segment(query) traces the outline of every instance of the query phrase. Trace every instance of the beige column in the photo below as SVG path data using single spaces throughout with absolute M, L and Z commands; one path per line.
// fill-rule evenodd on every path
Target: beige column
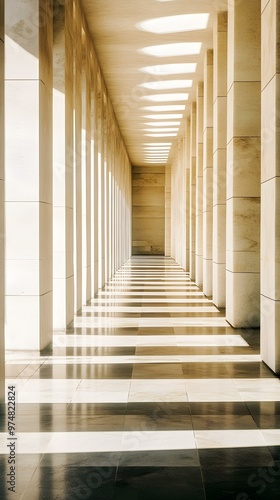
M 261 198 L 261 335 L 261 353 L 263 361 L 274 371 L 280 373 L 280 244 L 280 182 L 279 141 L 280 119 L 279 113 L 280 97 L 280 68 L 279 64 L 280 56 L 279 33 L 280 23 L 280 0 L 264 0 L 262 4 L 262 99 L 262 123 L 261 127 L 262 133 Z
M 186 173 L 185 171 L 186 179 L 186 271 L 189 272 L 190 266 L 190 120 L 188 117 L 185 124 L 185 163 Z
M 104 156 L 104 102 L 103 89 L 101 83 L 101 79 L 99 76 L 100 87 L 98 95 L 98 131 L 99 135 L 98 146 L 98 188 L 99 212 L 98 216 L 99 222 L 99 230 L 98 234 L 99 248 L 98 252 L 99 262 L 99 270 L 98 287 L 101 288 L 104 286 L 105 282 L 105 179 Z
M 92 207 L 93 211 L 92 217 L 93 223 L 92 231 L 93 237 L 93 255 L 94 265 L 92 289 L 92 297 L 98 292 L 99 262 L 99 183 L 99 157 L 98 150 L 99 146 L 98 125 L 98 94 L 97 71 L 96 63 L 93 60 L 92 69 L 93 93 L 92 100 L 93 98 L 93 139 L 94 143 L 93 150 L 93 199 Z
M 73 4 L 69 2 L 64 5 L 57 5 L 59 15 L 54 16 L 54 48 L 53 113 L 53 323 L 54 329 L 65 329 L 73 321 L 74 309 L 74 285 L 73 262 L 73 68 Z
M 84 64 L 82 94 L 83 98 L 82 107 L 82 303 L 85 304 L 91 299 L 91 56 L 88 45 L 84 43 L 83 50 Z
M 195 269 L 196 265 L 195 266 L 196 257 L 195 253 L 196 249 L 196 103 L 191 103 L 190 122 L 190 201 L 189 199 L 190 205 L 189 217 L 190 225 L 190 229 L 189 233 L 190 237 L 190 268 L 189 270 L 191 279 L 194 280 L 196 279 Z
M 228 18 L 228 105 L 227 150 L 227 196 L 226 287 L 226 299 L 227 319 L 233 327 L 255 327 L 259 326 L 260 308 L 260 135 L 261 74 L 260 70 L 261 52 L 260 38 L 261 32 L 261 0 L 248 0 L 242 2 L 235 0 L 229 3 Z
M 120 250 L 119 259 L 119 267 L 121 266 L 123 262 L 124 254 L 123 249 L 124 251 L 123 232 L 124 210 L 124 195 L 123 191 L 124 167 L 124 158 L 123 147 L 122 149 L 121 159 L 120 172 L 120 218 L 119 243 Z
M 204 86 L 203 82 L 198 82 L 196 102 L 197 107 L 196 140 L 196 284 L 201 288 L 203 284 L 203 150 L 204 118 Z
M 108 125 L 107 127 L 108 145 L 107 173 L 108 185 L 107 189 L 108 195 L 107 208 L 108 206 L 108 214 L 107 243 L 107 250 L 108 272 L 108 279 L 112 279 L 112 264 L 111 260 L 112 242 L 112 193 L 111 186 L 112 164 L 112 136 L 113 126 L 110 106 L 108 109 Z M 108 106 L 109 104 L 109 98 L 108 100 Z
M 116 132 L 115 127 L 113 121 L 112 124 L 113 131 L 112 138 L 112 147 L 111 170 L 111 274 L 113 278 L 115 271 L 115 176 L 116 148 L 116 140 L 115 136 Z
M 52 2 L 48 0 L 38 0 L 30 2 L 18 0 L 7 0 L 6 5 L 6 122 L 5 126 L 6 132 L 6 266 L 7 273 L 6 288 L 6 317 L 7 321 L 6 344 L 8 349 L 24 349 L 41 350 L 52 341 L 53 322 L 52 303 L 52 173 L 52 104 L 53 70 L 52 51 L 53 39 Z
M 4 221 L 5 208 L 4 197 L 4 0 L 0 0 L 0 405 L 5 401 L 5 357 L 4 334 L 5 319 L 4 318 L 5 286 L 5 275 L 4 271 L 5 265 L 5 249 L 4 230 L 5 232 Z
M 184 142 L 184 138 L 178 140 L 174 148 L 175 149 L 172 161 L 171 170 L 171 255 L 180 266 L 185 269 L 186 263 L 186 207 L 186 182 L 185 178 L 186 174 L 185 161 L 184 155 L 185 151 Z
M 170 257 L 171 253 L 171 167 L 170 165 L 166 165 L 165 170 L 165 255 Z
M 109 247 L 109 211 L 110 207 L 109 198 L 109 179 L 110 157 L 110 141 L 109 136 L 110 132 L 109 127 L 109 110 L 107 94 L 105 94 L 104 102 L 105 108 L 105 144 L 104 163 L 105 173 L 104 171 L 105 183 L 105 225 L 104 229 L 105 233 L 105 244 L 104 248 L 105 256 L 104 254 L 105 262 L 105 283 L 107 283 L 109 278 L 109 260 L 110 256 Z
M 213 263 L 213 50 L 208 50 L 205 57 L 204 68 L 204 112 L 203 153 L 203 291 L 206 296 L 212 296 L 213 269 L 212 271 Z
M 214 119 L 213 142 L 213 300 L 216 306 L 220 308 L 225 308 L 226 302 L 226 194 L 226 172 L 227 150 L 227 12 L 222 12 L 217 15 L 214 26 L 214 38 L 213 42 L 214 52 Z
M 83 70 L 82 57 L 82 19 L 78 0 L 74 0 L 74 5 L 75 9 L 74 16 L 74 23 L 75 43 L 74 47 L 75 69 L 74 101 L 75 111 L 75 125 L 74 144 L 75 149 L 74 162 L 75 162 L 74 197 L 75 202 L 74 205 L 74 246 L 75 250 L 74 254 L 75 298 L 75 313 L 79 312 L 82 306 L 82 74 Z

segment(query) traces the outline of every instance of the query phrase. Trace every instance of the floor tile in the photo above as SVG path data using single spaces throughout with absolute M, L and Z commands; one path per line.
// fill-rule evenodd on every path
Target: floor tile
M 18 440 L 18 493 L 11 498 L 17 500 L 75 500 L 79 498 L 99 500 L 186 500 L 278 500 L 280 491 L 280 381 L 260 360 L 259 329 L 234 329 L 226 322 L 224 310 L 218 310 L 189 277 L 170 257 L 132 257 L 75 319 L 73 328 L 55 333 L 54 346 L 41 353 L 7 352 L 7 383 L 15 383 L 17 388 L 16 429 Z M 7 404 L 0 417 L 0 475 L 5 478 L 7 464 Z M 0 498 L 11 500 L 2 481 L 0 488 Z
M 187 498 L 194 500 L 203 500 L 205 499 L 200 471 L 198 467 L 175 468 L 171 467 L 119 467 L 116 482 L 116 488 L 114 494 L 114 500 L 145 500 L 153 500 L 156 498 L 163 500 L 169 500 L 174 497 L 174 492 L 176 492 L 176 500 L 184 500 Z

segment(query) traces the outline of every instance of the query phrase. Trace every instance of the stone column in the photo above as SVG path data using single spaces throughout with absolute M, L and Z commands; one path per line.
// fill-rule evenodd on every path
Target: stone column
M 93 215 L 92 213 L 93 226 L 92 230 L 93 236 L 94 269 L 93 276 L 93 290 L 92 297 L 98 292 L 99 260 L 99 191 L 98 187 L 99 179 L 99 159 L 98 148 L 99 144 L 98 129 L 98 95 L 97 72 L 97 68 L 96 61 L 93 61 L 92 68 L 93 94 L 93 138 L 94 142 L 93 161 L 93 187 L 94 191 L 93 198 Z
M 6 344 L 7 349 L 27 350 L 41 350 L 52 341 L 53 322 L 52 293 L 53 280 L 52 241 L 52 116 L 53 68 L 52 51 L 53 39 L 52 4 L 51 0 L 7 0 L 6 5 L 6 131 L 6 268 L 7 272 L 6 291 L 6 315 L 7 319 Z
M 170 165 L 166 165 L 165 170 L 165 255 L 170 257 L 171 253 L 171 167 Z
M 69 2 L 64 5 L 55 4 L 56 12 L 54 19 L 54 54 L 53 129 L 53 227 L 53 314 L 54 329 L 65 329 L 73 321 L 74 309 L 74 285 L 73 262 L 73 68 L 73 4 Z
M 171 255 L 180 266 L 185 269 L 186 261 L 186 257 L 185 253 L 186 249 L 186 188 L 185 176 L 186 174 L 184 152 L 185 154 L 184 139 L 179 139 L 175 146 L 176 150 L 173 157 L 171 169 Z
M 204 86 L 203 82 L 198 82 L 196 102 L 197 107 L 196 152 L 196 284 L 201 288 L 203 284 L 203 135 L 204 131 L 203 127 L 204 109 Z
M 83 78 L 84 76 L 83 87 L 83 128 L 82 132 L 83 136 L 82 147 L 83 147 L 82 158 L 82 218 L 82 263 L 83 267 L 82 284 L 82 301 L 85 305 L 91 298 L 91 88 L 92 84 L 91 79 L 91 56 L 88 46 L 85 44 L 83 48 L 84 66 Z
M 222 12 L 217 15 L 214 26 L 214 115 L 213 146 L 213 301 L 218 308 L 225 308 L 226 302 L 226 296 L 225 292 L 226 286 L 226 172 L 227 150 L 227 12 Z
M 112 119 L 112 126 L 113 130 L 112 139 L 112 147 L 111 170 L 111 274 L 113 278 L 115 271 L 115 216 L 115 179 L 115 140 L 116 142 L 115 135 L 116 133 L 114 124 Z
M 74 23 L 75 43 L 74 47 L 75 67 L 74 104 L 75 106 L 75 133 L 74 142 L 75 152 L 74 159 L 75 165 L 74 196 L 75 202 L 74 206 L 75 214 L 74 234 L 75 256 L 74 262 L 75 278 L 75 312 L 77 313 L 81 310 L 82 304 L 82 77 L 83 71 L 82 48 L 82 19 L 78 0 L 74 0 L 75 13 L 74 18 Z
M 196 103 L 191 103 L 190 124 L 190 210 L 189 214 L 190 228 L 190 277 L 192 280 L 196 280 L 195 269 L 196 265 L 195 264 L 196 257 L 195 253 L 196 249 Z
M 185 163 L 186 173 L 185 171 L 186 179 L 186 271 L 189 272 L 190 266 L 190 120 L 188 117 L 185 124 Z
M 104 164 L 104 106 L 103 91 L 100 74 L 99 73 L 98 83 L 99 81 L 98 96 L 98 165 L 98 190 L 99 210 L 98 219 L 99 223 L 98 238 L 99 248 L 98 252 L 99 262 L 99 270 L 98 287 L 101 288 L 105 285 L 105 192 L 104 171 L 105 173 Z
M 212 296 L 212 278 L 213 274 L 212 270 L 213 264 L 213 50 L 208 50 L 205 57 L 204 70 L 204 121 L 203 144 L 203 292 L 207 297 Z
M 110 132 L 109 125 L 109 109 L 107 92 L 104 99 L 105 111 L 105 143 L 104 166 L 105 170 L 104 175 L 105 187 L 104 185 L 105 193 L 105 229 L 104 227 L 105 235 L 105 244 L 104 248 L 105 256 L 104 254 L 105 264 L 105 283 L 107 283 L 109 278 L 109 261 L 110 257 L 109 242 L 109 209 L 110 205 L 109 201 L 109 179 L 110 157 L 110 140 L 109 136 Z
M 242 2 L 235 0 L 229 3 L 228 18 L 228 116 L 227 139 L 227 235 L 226 248 L 227 252 L 226 261 L 226 301 L 227 319 L 233 327 L 255 327 L 259 326 L 260 308 L 260 135 L 261 74 L 260 70 L 261 56 L 261 0 L 248 0 Z
M 107 218 L 108 222 L 107 233 L 107 280 L 112 278 L 111 269 L 111 203 L 112 199 L 111 192 L 111 134 L 112 129 L 111 122 L 110 107 L 108 110 L 108 134 L 107 132 L 108 140 L 107 165 L 107 191 L 108 195 L 107 202 L 107 207 L 108 213 Z
M 5 266 L 5 230 L 4 217 L 5 213 L 4 192 L 4 0 L 0 0 L 0 405 L 5 401 L 5 356 L 4 333 L 5 320 L 4 317 L 5 287 L 5 276 L 4 272 Z
M 280 373 L 280 242 L 280 160 L 279 141 L 280 119 L 279 111 L 280 99 L 280 89 L 279 85 L 280 77 L 280 47 L 279 43 L 280 33 L 280 0 L 263 0 L 262 5 L 262 94 L 262 124 L 261 128 L 262 132 L 261 197 L 261 334 L 261 353 L 263 361 L 275 372 Z

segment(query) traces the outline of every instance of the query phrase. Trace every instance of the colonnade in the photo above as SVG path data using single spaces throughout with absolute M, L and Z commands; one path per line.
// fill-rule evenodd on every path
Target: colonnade
M 0 136 L 0 201 L 1 205 L 0 276 L 0 304 L 1 398 L 3 395 L 4 367 L 4 321 L 6 322 L 6 349 L 42 350 L 52 342 L 53 330 L 65 330 L 82 308 L 131 255 L 131 166 L 120 132 L 83 12 L 79 0 L 36 0 L 28 2 L 8 0 L 5 4 L 6 29 L 5 48 L 5 104 L 4 99 L 4 2 L 1 0 L 0 63 L 0 109 L 1 113 Z M 3 222 L 4 206 L 6 214 L 6 264 L 4 260 Z M 4 319 L 4 271 L 6 266 L 6 298 Z M 4 149 L 5 153 L 5 198 L 3 193 Z M 5 149 L 4 144 L 4 113 L 5 117 Z
M 261 354 L 264 361 L 276 372 L 280 371 L 280 272 L 279 265 L 280 221 L 278 156 L 279 114 L 277 110 L 279 103 L 278 79 L 280 0 L 232 0 L 228 5 L 228 12 L 218 12 L 213 31 L 213 50 L 206 50 L 203 81 L 197 83 L 196 100 L 190 104 L 184 139 L 187 149 L 174 156 L 170 167 L 171 186 L 189 185 L 184 194 L 171 191 L 171 254 L 190 274 L 206 295 L 212 298 L 217 307 L 226 309 L 226 319 L 235 328 L 252 328 L 261 326 Z M 186 205 L 188 246 L 184 232 L 180 231 L 179 211 L 182 203 Z M 183 249 L 189 247 L 188 258 L 179 259 Z
M 0 0 L 0 396 L 1 401 L 4 396 L 4 327 L 6 322 L 6 348 L 41 350 L 51 343 L 53 330 L 65 330 L 82 307 L 131 255 L 131 167 L 79 0 L 31 0 Z M 175 258 L 219 308 L 225 308 L 227 320 L 236 328 L 261 327 L 261 358 L 276 372 L 280 371 L 280 249 L 279 118 L 279 50 L 280 0 L 230 0 L 227 12 L 218 12 L 213 31 L 213 48 L 206 51 L 203 78 L 196 87 L 196 99 L 190 105 L 183 136 L 178 143 L 171 165 L 166 166 L 165 211 L 165 253 Z M 6 10 L 6 38 L 4 23 L 4 3 Z

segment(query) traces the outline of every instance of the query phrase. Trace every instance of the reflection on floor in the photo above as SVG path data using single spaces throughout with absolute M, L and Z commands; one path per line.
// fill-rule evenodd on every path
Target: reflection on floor
M 6 369 L 7 385 L 15 384 L 17 393 L 16 426 L 17 442 L 16 493 L 7 493 L 6 475 L 9 471 L 7 440 L 7 421 L 2 420 L 0 437 L 1 479 L 0 498 L 52 500 L 94 499 L 99 500 L 197 500 L 208 499 L 219 500 L 280 499 L 280 382 L 259 359 L 259 332 L 255 330 L 233 330 L 225 320 L 224 314 L 216 309 L 172 259 L 159 257 L 133 257 L 75 320 L 74 328 L 66 334 L 58 332 L 54 337 L 54 349 L 42 356 L 8 353 Z

